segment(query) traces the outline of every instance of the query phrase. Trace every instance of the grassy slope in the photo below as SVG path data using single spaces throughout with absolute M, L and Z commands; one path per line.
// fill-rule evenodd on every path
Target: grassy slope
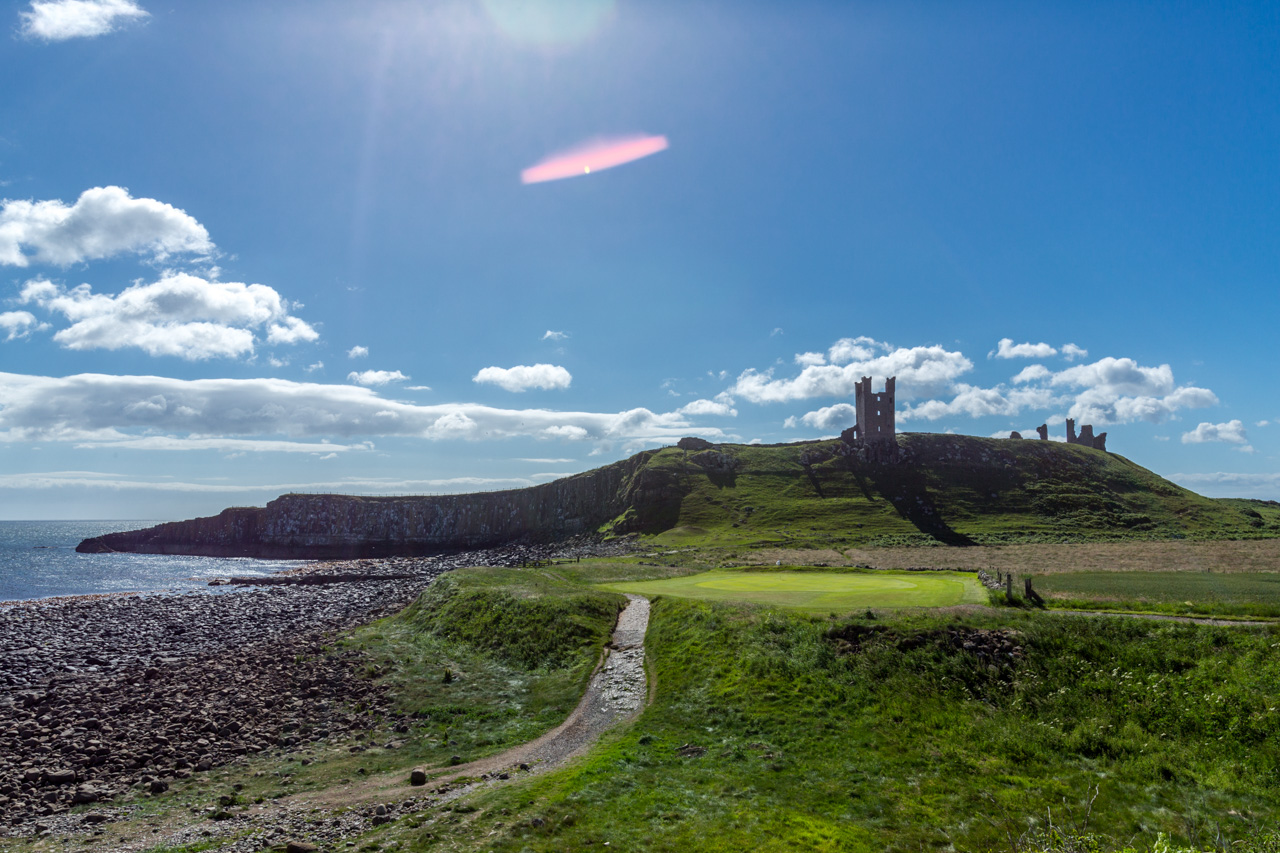
M 782 542 L 794 547 L 832 547 L 837 545 L 1044 541 L 1182 537 L 1198 539 L 1280 536 L 1280 503 L 1212 500 L 1190 492 L 1115 454 L 1052 442 L 1002 440 L 932 434 L 899 435 L 905 461 L 896 465 L 862 464 L 836 454 L 837 441 L 772 446 L 718 445 L 712 450 L 687 452 L 671 447 L 652 453 L 635 478 L 639 500 L 658 494 L 671 504 L 648 533 L 659 533 L 657 544 L 672 546 L 754 547 Z M 705 463 L 719 453 L 737 460 L 732 470 Z M 800 461 L 806 456 L 819 458 L 807 468 Z
M 647 641 L 657 679 L 656 701 L 637 722 L 613 735 L 580 765 L 471 798 L 466 815 L 455 814 L 410 839 L 409 849 L 564 850 L 594 849 L 699 850 L 833 850 L 1010 849 L 1010 839 L 1043 825 L 1050 808 L 1058 825 L 1082 825 L 1088 799 L 1098 790 L 1089 826 L 1110 838 L 1100 849 L 1152 844 L 1160 833 L 1206 845 L 1217 830 L 1236 840 L 1280 817 L 1280 661 L 1273 652 L 1280 633 L 1028 614 L 833 622 L 791 612 L 666 598 L 656 600 Z M 948 631 L 1002 630 L 1023 648 L 1025 658 L 983 663 Z

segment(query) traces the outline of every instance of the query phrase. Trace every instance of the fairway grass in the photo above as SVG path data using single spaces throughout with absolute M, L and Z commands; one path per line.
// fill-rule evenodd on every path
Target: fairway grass
M 652 596 L 665 595 L 704 600 L 729 601 L 784 606 L 817 613 L 843 612 L 867 608 L 934 607 L 988 603 L 988 597 L 974 574 L 953 572 L 879 572 L 753 571 L 717 570 L 698 574 L 660 580 L 602 584 L 601 589 Z

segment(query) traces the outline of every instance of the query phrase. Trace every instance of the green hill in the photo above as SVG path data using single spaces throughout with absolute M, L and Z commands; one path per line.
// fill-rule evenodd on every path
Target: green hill
M 882 464 L 861 460 L 840 440 L 780 445 L 704 445 L 699 449 L 666 448 L 646 453 L 623 487 L 628 499 L 625 511 L 602 528 L 607 531 L 656 533 L 668 544 L 728 545 L 773 543 L 820 547 L 835 544 L 989 544 L 1018 541 L 1095 541 L 1134 538 L 1243 538 L 1280 536 L 1280 503 L 1209 499 L 1176 485 L 1118 455 L 1078 445 L 920 433 L 899 435 L 900 460 Z
M 773 446 L 716 444 L 684 438 L 678 446 L 643 452 L 607 466 L 530 488 L 473 494 L 401 497 L 288 494 L 262 507 L 231 508 L 215 516 L 103 536 L 81 542 L 77 550 L 303 559 L 335 559 L 433 553 L 499 546 L 514 542 L 551 542 L 586 533 L 657 535 L 659 544 L 728 547 L 776 544 L 792 547 L 1083 541 L 1150 538 L 1231 539 L 1280 536 L 1280 503 L 1208 499 L 1173 484 L 1119 456 L 1089 447 L 1031 440 L 1002 440 L 939 434 L 901 434 L 897 461 L 877 461 L 840 439 Z

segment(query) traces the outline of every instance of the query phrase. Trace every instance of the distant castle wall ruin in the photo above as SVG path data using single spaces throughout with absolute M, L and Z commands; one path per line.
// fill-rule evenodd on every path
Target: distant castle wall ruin
M 1066 428 L 1066 443 L 1071 444 L 1076 444 L 1095 448 L 1106 452 L 1107 432 L 1094 434 L 1092 425 L 1082 425 L 1078 436 L 1076 432 L 1074 419 L 1069 418 L 1065 420 Z M 1040 440 L 1049 440 L 1047 423 L 1036 428 Z M 1009 437 L 1014 438 L 1023 438 L 1019 433 L 1015 432 Z

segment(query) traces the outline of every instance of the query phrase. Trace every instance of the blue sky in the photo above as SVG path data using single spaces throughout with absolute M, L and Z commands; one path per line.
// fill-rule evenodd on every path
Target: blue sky
M 1109 432 L 1108 448 L 1206 495 L 1280 498 L 1280 406 L 1274 349 L 1280 294 L 1280 6 L 1239 4 L 607 2 L 228 2 L 160 5 L 146 0 L 0 2 L 0 200 L 0 518 L 183 518 L 266 501 L 287 490 L 393 494 L 483 490 L 541 483 L 689 436 L 770 443 L 830 436 L 851 425 L 853 385 L 861 375 L 898 375 L 899 430 L 994 435 L 1047 423 L 1059 439 L 1067 416 Z M 665 135 L 668 149 L 606 171 L 526 186 L 521 170 L 591 139 Z

